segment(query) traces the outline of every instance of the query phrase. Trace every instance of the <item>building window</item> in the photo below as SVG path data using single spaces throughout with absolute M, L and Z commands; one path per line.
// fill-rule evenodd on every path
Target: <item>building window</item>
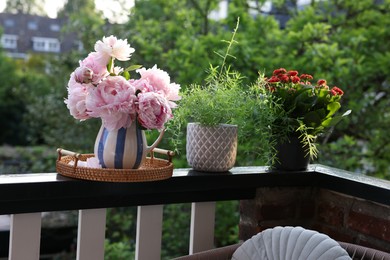
M 59 43 L 57 42 L 49 42 L 49 51 L 54 52 L 58 52 L 59 50 Z
M 13 27 L 15 24 L 14 20 L 10 19 L 6 19 L 5 22 L 5 26 L 8 27 Z
M 17 44 L 18 36 L 16 35 L 11 35 L 4 34 L 1 38 L 1 45 L 3 48 L 10 49 L 15 49 L 17 48 Z
M 37 37 L 33 37 L 32 42 L 33 40 L 33 49 L 34 51 L 43 52 L 60 52 L 60 43 L 58 39 L 52 38 Z
M 37 40 L 33 42 L 33 49 L 37 51 L 45 51 L 45 43 L 46 42 Z
M 33 30 L 37 30 L 38 28 L 38 24 L 34 21 L 29 21 L 27 27 L 28 25 L 28 29 Z
M 50 26 L 50 30 L 53 31 L 60 31 L 61 28 L 60 27 L 58 24 L 51 24 Z

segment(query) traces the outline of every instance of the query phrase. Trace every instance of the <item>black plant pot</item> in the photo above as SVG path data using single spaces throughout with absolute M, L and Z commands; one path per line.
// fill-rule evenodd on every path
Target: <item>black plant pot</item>
M 276 148 L 277 153 L 275 162 L 273 168 L 277 170 L 288 171 L 303 171 L 307 169 L 310 160 L 310 156 L 305 156 L 306 154 L 305 150 L 298 136 L 291 136 L 287 142 L 283 143 L 277 143 Z

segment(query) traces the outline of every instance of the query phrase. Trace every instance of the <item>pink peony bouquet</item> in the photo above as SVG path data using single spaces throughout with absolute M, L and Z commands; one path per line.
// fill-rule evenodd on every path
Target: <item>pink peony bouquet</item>
M 155 129 L 162 130 L 166 122 L 172 118 L 172 108 L 176 107 L 175 101 L 180 100 L 179 91 L 181 86 L 171 82 L 168 73 L 160 69 L 158 69 L 156 65 L 149 69 L 142 68 L 138 65 L 134 65 L 125 69 L 114 66 L 115 61 L 128 61 L 135 49 L 130 47 L 126 40 L 117 39 L 115 36 L 109 36 L 97 41 L 94 47 L 95 51 L 90 53 L 85 59 L 79 62 L 79 66 L 75 71 L 71 73 L 68 85 L 68 96 L 65 102 L 72 116 L 79 120 L 85 120 L 91 118 L 101 118 L 104 126 L 109 130 L 117 130 L 121 128 L 126 128 L 136 121 L 142 127 L 146 129 Z M 140 75 L 139 79 L 130 79 L 129 71 L 134 70 Z

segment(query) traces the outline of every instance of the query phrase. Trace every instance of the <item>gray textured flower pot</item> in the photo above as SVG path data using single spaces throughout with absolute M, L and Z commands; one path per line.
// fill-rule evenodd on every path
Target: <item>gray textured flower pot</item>
M 189 123 L 187 127 L 187 141 L 186 148 L 188 164 L 195 170 L 199 171 L 218 172 L 225 172 L 231 169 L 234 165 L 236 160 L 237 146 L 237 126 L 235 125 L 221 124 L 214 127 L 202 126 L 197 123 Z

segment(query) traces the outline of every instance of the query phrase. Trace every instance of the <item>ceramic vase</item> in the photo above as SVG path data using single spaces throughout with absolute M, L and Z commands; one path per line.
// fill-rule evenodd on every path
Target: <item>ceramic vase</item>
M 121 128 L 117 130 L 109 130 L 102 125 L 96 138 L 94 149 L 95 158 L 98 158 L 99 162 L 103 168 L 130 169 L 137 169 L 141 166 L 147 155 L 152 149 L 156 147 L 161 140 L 164 133 L 162 130 L 157 140 L 150 146 L 148 146 L 144 131 L 139 128 L 134 121 L 128 128 Z

